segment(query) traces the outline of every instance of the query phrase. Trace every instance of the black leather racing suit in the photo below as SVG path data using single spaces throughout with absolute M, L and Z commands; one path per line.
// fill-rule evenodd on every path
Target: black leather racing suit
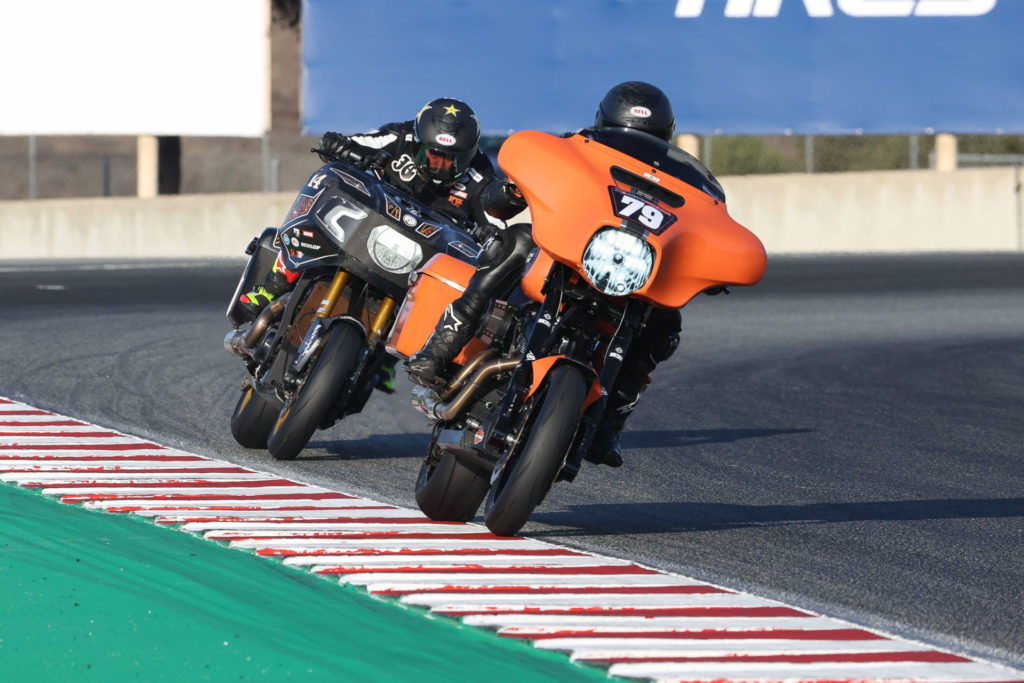
M 354 147 L 365 157 L 370 157 L 382 149 L 390 158 L 382 167 L 387 182 L 401 189 L 432 208 L 458 216 L 469 218 L 479 225 L 486 226 L 489 222 L 481 204 L 481 194 L 495 179 L 495 171 L 488 157 L 482 152 L 478 151 L 465 172 L 451 184 L 436 184 L 424 179 L 418 174 L 414 161 L 420 146 L 414 139 L 413 130 L 414 120 L 387 124 L 378 129 L 367 133 L 350 136 L 328 133 L 324 137 L 324 145 L 330 152 Z

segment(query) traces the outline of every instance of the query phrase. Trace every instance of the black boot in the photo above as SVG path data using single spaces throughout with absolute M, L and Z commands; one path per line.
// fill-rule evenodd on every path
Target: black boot
M 288 281 L 287 277 L 282 273 L 272 271 L 267 274 L 263 284 L 255 286 L 252 291 L 242 294 L 239 298 L 239 302 L 251 320 L 255 320 L 263 309 L 272 301 L 282 294 L 291 290 L 292 286 Z
M 378 377 L 375 389 L 387 394 L 394 394 L 396 390 L 394 384 L 396 358 L 392 356 L 388 356 L 382 363 L 378 371 Z
M 609 397 L 609 404 L 599 424 L 589 450 L 584 457 L 588 461 L 613 467 L 618 467 L 622 465 L 623 461 L 620 443 L 622 430 L 636 403 L 635 399 L 631 401 L 619 391 Z
M 620 441 L 624 426 L 650 381 L 648 373 L 657 364 L 645 357 L 642 362 L 634 361 L 623 368 L 613 390 L 608 397 L 608 404 L 599 424 L 588 452 L 584 457 L 587 461 L 619 468 L 623 463 Z
M 454 305 L 449 305 L 438 322 L 433 333 L 422 349 L 411 357 L 406 365 L 411 381 L 430 388 L 442 388 L 446 382 L 443 377 L 445 368 L 471 339 L 479 321 L 468 315 L 455 311 Z

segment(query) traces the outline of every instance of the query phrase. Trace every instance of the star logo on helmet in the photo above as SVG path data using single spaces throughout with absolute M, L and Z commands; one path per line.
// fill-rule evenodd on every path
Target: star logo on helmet
M 448 105 L 445 109 L 445 114 L 456 115 L 460 110 L 455 107 L 455 105 Z
M 431 106 L 428 104 L 423 106 L 416 116 L 416 120 L 418 121 L 424 112 L 428 110 Z

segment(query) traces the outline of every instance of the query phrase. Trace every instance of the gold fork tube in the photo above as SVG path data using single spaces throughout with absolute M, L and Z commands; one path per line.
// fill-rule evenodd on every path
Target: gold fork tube
M 349 273 L 340 269 L 336 274 L 325 297 L 321 302 L 319 307 L 316 312 L 315 317 L 320 318 L 324 318 L 328 316 L 333 309 L 346 285 L 350 277 Z
M 383 300 L 371 324 L 371 328 L 368 341 L 371 346 L 375 345 L 382 337 L 389 322 L 392 314 L 396 306 L 396 300 L 387 295 Z

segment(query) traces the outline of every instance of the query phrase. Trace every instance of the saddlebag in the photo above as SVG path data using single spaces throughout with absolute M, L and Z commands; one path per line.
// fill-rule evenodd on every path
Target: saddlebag
M 447 306 L 462 294 L 475 270 L 474 266 L 448 255 L 439 253 L 429 260 L 426 265 L 416 272 L 414 282 L 408 291 L 386 344 L 386 349 L 390 354 L 408 358 L 420 350 L 429 338 Z
M 259 237 L 253 238 L 246 249 L 246 253 L 250 255 L 250 259 L 231 299 L 226 314 L 229 320 L 235 328 L 253 320 L 239 302 L 241 294 L 251 291 L 255 286 L 264 282 L 267 275 L 272 269 L 277 258 L 279 250 L 276 240 L 277 236 L 277 228 L 266 227 Z

